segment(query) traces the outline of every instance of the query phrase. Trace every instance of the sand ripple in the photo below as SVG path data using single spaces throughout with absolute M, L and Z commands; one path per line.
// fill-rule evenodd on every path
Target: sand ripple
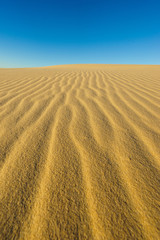
M 85 239 L 102 240 L 139 239 L 156 240 L 160 239 L 160 118 L 160 66 L 104 65 L 68 65 L 55 67 L 24 69 L 0 69 L 0 204 L 0 239 L 36 239 L 41 240 L 46 239 Z

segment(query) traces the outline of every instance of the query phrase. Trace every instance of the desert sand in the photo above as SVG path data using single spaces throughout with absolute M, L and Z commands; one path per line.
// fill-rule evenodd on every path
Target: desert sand
M 136 239 L 156 240 L 160 239 L 160 66 L 130 65 L 90 65 L 70 65 L 36 68 L 12 69 L 0 69 L 0 240 L 20 239 L 27 240 L 75 240 L 79 239 L 100 240 L 124 240 Z

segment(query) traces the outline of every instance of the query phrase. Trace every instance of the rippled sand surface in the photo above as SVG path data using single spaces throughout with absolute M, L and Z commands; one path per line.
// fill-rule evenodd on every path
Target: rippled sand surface
M 52 67 L 17 69 L 0 69 L 0 239 L 48 240 L 75 240 L 79 239 L 100 240 L 129 240 L 133 239 L 160 240 L 160 66 L 116 65 L 65 65 Z

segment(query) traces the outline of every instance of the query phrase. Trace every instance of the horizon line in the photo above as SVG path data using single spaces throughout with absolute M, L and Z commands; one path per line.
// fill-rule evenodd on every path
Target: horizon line
M 127 64 L 123 63 L 119 64 L 120 63 L 113 63 L 115 64 L 111 63 L 74 63 L 70 64 L 61 64 L 51 65 L 45 66 L 29 67 L 0 67 L 0 69 L 21 69 L 36 68 L 45 68 L 52 67 L 61 66 L 65 66 L 70 65 L 68 66 L 75 65 L 128 65 L 132 66 L 130 65 L 141 66 L 160 66 L 160 64 L 134 64 L 136 63 L 132 64 Z

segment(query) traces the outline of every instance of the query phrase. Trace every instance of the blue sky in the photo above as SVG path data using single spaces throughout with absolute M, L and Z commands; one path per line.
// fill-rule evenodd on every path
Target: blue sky
M 6 0 L 0 2 L 0 67 L 27 67 L 46 66 L 64 64 L 89 63 L 124 64 L 160 64 L 160 0 L 133 0 L 127 0 L 123 1 L 113 0 L 108 1 L 98 0 L 77 0 L 72 1 L 52 0 L 41 0 L 37 1 L 33 0 L 24 1 L 16 0 Z

